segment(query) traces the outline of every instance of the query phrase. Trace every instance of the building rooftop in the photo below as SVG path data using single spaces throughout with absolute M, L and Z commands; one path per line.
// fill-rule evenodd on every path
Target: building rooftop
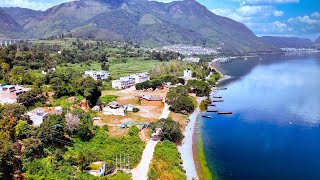
M 102 165 L 103 167 L 104 162 L 100 161 L 96 162 L 94 162 L 87 166 L 86 169 L 87 170 L 88 170 L 91 171 L 89 170 L 95 171 L 100 169 L 101 167 Z

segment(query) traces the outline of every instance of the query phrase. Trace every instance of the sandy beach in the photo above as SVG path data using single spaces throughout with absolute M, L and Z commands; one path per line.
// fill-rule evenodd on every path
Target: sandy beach
M 181 157 L 183 161 L 183 167 L 186 171 L 186 175 L 188 180 L 192 180 L 194 178 L 198 179 L 198 177 L 196 169 L 195 162 L 193 158 L 193 134 L 196 123 L 197 116 L 199 115 L 200 111 L 199 106 L 201 102 L 202 101 L 206 99 L 206 97 L 199 97 L 197 98 L 198 106 L 194 112 L 190 115 L 190 121 L 186 128 L 185 127 L 184 135 L 185 137 L 182 143 L 182 145 L 178 146 L 178 149 L 181 154 Z

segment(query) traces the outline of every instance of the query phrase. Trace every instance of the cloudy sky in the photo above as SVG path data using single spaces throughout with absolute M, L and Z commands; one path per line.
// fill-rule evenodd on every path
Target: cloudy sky
M 210 10 L 216 14 L 228 17 L 243 23 L 255 32 L 258 36 L 265 35 L 290 36 L 308 37 L 309 38 L 314 39 L 320 35 L 320 0 L 196 0 L 204 5 Z M 0 6 L 9 6 L 22 7 L 40 10 L 44 10 L 55 5 L 68 1 L 69 0 L 0 0 Z M 157 0 L 164 2 L 169 2 L 173 0 Z

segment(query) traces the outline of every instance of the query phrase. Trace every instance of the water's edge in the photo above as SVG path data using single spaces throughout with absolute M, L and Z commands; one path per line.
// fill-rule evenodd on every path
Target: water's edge
M 205 157 L 203 142 L 201 133 L 200 121 L 201 117 L 201 113 L 199 114 L 198 114 L 195 127 L 193 133 L 192 141 L 192 145 L 193 157 L 197 173 L 199 179 L 202 180 L 211 180 L 216 179 L 218 178 L 214 177 L 207 164 L 207 160 Z

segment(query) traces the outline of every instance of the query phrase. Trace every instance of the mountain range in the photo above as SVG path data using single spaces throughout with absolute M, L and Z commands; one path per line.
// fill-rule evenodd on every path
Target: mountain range
M 263 36 L 259 38 L 264 42 L 276 48 L 287 48 L 285 47 L 294 48 L 310 48 L 314 47 L 316 42 L 312 42 L 311 40 L 306 38 L 288 37 L 283 37 L 267 36 Z
M 19 8 L 0 8 L 0 24 L 5 24 L 0 30 L 0 36 L 14 37 L 26 39 L 29 38 L 46 38 L 63 34 L 70 34 L 74 37 L 90 38 L 107 40 L 128 41 L 141 44 L 148 47 L 155 47 L 173 44 L 185 44 L 206 46 L 231 51 L 244 52 L 273 51 L 280 47 L 275 45 L 264 38 L 259 38 L 248 28 L 245 25 L 228 18 L 216 15 L 210 11 L 204 6 L 194 0 L 175 1 L 170 3 L 163 3 L 155 1 L 143 0 L 79 0 L 62 4 L 52 7 L 45 11 L 37 11 L 29 9 Z

